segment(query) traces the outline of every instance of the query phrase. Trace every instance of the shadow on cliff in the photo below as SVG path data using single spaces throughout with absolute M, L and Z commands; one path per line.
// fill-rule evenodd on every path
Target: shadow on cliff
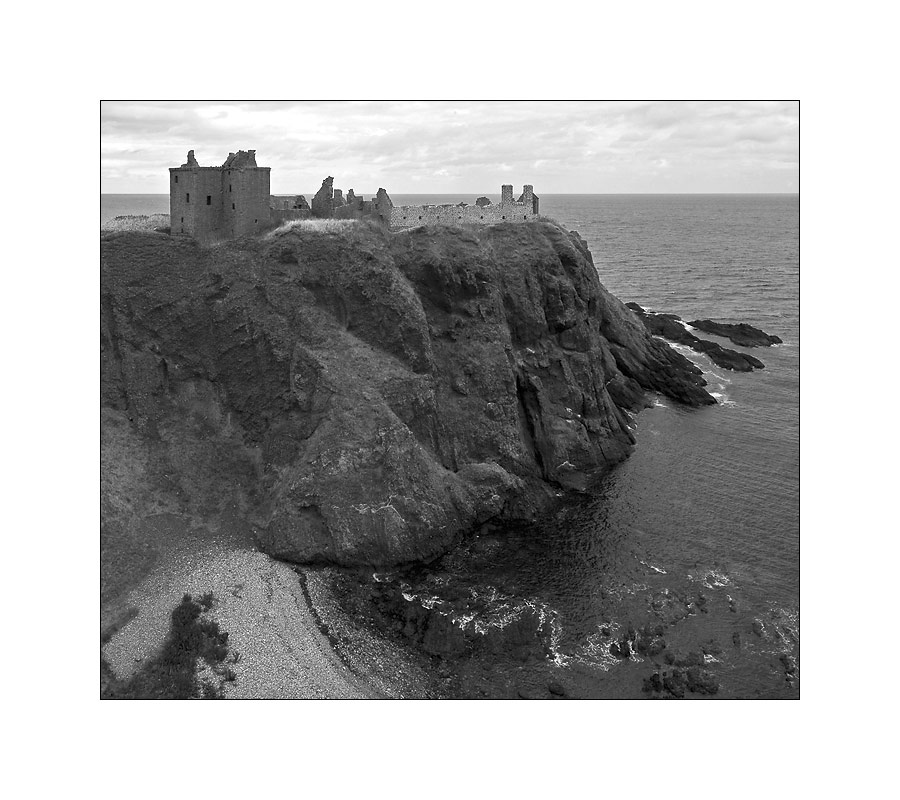
M 298 230 L 203 249 L 190 239 L 151 233 L 101 234 L 101 397 L 107 470 L 101 499 L 105 521 L 120 528 L 141 510 L 127 506 L 128 481 L 153 485 L 155 496 L 203 519 L 230 510 L 253 522 L 260 545 L 273 556 L 294 561 L 380 566 L 435 558 L 464 533 L 488 520 L 525 519 L 564 492 L 586 490 L 634 446 L 628 413 L 646 405 L 645 391 L 657 391 L 689 406 L 713 403 L 698 368 L 647 332 L 631 311 L 602 287 L 584 240 L 551 223 L 465 228 L 425 227 L 394 235 L 373 224 L 360 223 L 336 234 Z

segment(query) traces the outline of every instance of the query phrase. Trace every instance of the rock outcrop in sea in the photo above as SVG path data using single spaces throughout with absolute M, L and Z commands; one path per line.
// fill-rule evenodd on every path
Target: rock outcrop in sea
M 752 356 L 724 347 L 714 342 L 698 338 L 687 330 L 678 315 L 669 313 L 647 311 L 635 302 L 628 302 L 627 307 L 634 311 L 650 333 L 689 347 L 697 352 L 705 353 L 715 364 L 729 370 L 745 372 L 764 368 L 764 363 Z
M 738 346 L 748 347 L 769 346 L 783 343 L 780 337 L 768 334 L 760 329 L 746 323 L 721 323 L 706 319 L 689 321 L 690 326 L 702 331 L 727 338 Z
M 524 519 L 566 490 L 585 490 L 634 447 L 629 414 L 647 404 L 645 392 L 654 391 L 691 406 L 714 403 L 698 368 L 645 330 L 634 314 L 602 287 L 585 241 L 553 224 L 499 225 L 474 230 L 425 227 L 394 235 L 373 224 L 361 223 L 334 234 L 298 227 L 266 237 L 201 248 L 194 240 L 155 233 L 101 234 L 101 401 L 106 413 L 127 421 L 129 452 L 141 447 L 141 466 L 199 516 L 232 508 L 253 522 L 260 546 L 272 556 L 292 561 L 381 566 L 432 559 L 485 520 Z M 108 498 L 100 504 L 111 521 L 118 514 Z

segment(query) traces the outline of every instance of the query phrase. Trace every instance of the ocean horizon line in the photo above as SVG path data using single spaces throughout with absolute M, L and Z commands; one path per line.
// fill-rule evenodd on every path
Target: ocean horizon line
M 559 196 L 579 196 L 583 197 L 600 196 L 799 196 L 799 192 L 542 192 L 540 196 L 548 197 Z M 496 191 L 480 192 L 482 191 L 461 190 L 452 192 L 411 192 L 395 191 L 393 194 L 407 196 L 454 196 L 462 194 L 485 195 L 500 195 Z M 167 196 L 169 192 L 101 192 L 101 196 Z M 298 194 L 315 195 L 315 192 L 273 192 L 272 196 L 294 196 Z M 361 190 L 358 195 L 370 194 L 374 195 L 378 190 L 371 191 Z

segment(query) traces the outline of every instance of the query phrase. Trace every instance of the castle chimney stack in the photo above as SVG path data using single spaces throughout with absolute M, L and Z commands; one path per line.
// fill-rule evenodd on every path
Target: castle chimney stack
M 501 192 L 501 201 L 500 205 L 503 206 L 512 205 L 514 201 L 513 198 L 513 185 L 502 185 Z

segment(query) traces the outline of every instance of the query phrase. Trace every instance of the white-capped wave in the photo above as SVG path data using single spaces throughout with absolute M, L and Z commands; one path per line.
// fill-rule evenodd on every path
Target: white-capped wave
M 639 559 L 639 563 L 645 566 L 659 574 L 667 574 L 666 570 L 648 563 L 648 562 Z
M 687 575 L 688 580 L 699 583 L 710 589 L 735 585 L 732 577 L 721 571 L 713 568 L 709 568 L 696 575 L 692 574 Z
M 714 391 L 709 393 L 717 400 L 717 402 L 720 406 L 729 407 L 737 407 L 738 404 L 734 401 L 730 399 L 726 392 L 722 391 L 718 392 Z M 723 386 L 718 388 L 724 388 Z

